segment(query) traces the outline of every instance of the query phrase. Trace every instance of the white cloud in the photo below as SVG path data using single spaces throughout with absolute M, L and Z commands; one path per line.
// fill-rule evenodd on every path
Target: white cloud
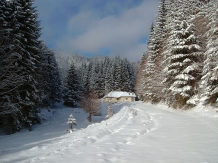
M 146 48 L 146 44 L 144 44 L 140 43 L 142 44 L 137 44 L 133 46 L 132 46 L 129 48 L 125 49 L 125 51 L 121 51 L 125 54 L 124 56 L 130 60 L 136 60 L 136 61 L 142 58 L 143 52 L 145 52 Z
M 113 55 L 118 55 L 129 58 L 134 59 L 140 59 L 143 53 L 146 49 L 146 45 L 137 41 L 143 36 L 148 35 L 151 23 L 155 16 L 157 9 L 157 1 L 149 0 L 150 1 L 145 1 L 139 6 L 123 11 L 121 15 L 117 16 L 113 15 L 102 18 L 97 17 L 93 12 L 88 11 L 82 12 L 75 16 L 70 19 L 68 23 L 68 30 L 71 31 L 75 30 L 82 32 L 76 37 L 67 36 L 58 44 L 62 49 L 67 48 L 73 52 L 77 51 L 82 52 L 87 52 L 99 54 L 101 48 L 106 48 L 111 49 Z M 63 44 L 63 42 L 67 42 L 67 44 Z
M 125 7 L 121 8 L 123 6 L 115 6 L 117 1 L 108 1 L 111 3 L 107 3 L 107 11 L 113 12 L 113 10 L 121 9 L 116 14 L 110 15 L 104 13 L 105 15 L 98 14 L 103 11 L 95 11 L 98 10 L 103 10 L 105 9 L 96 8 L 96 10 L 90 9 L 86 5 L 80 6 L 77 14 L 74 13 L 65 25 L 67 24 L 67 26 L 63 32 L 62 38 L 58 38 L 56 42 L 56 47 L 60 50 L 71 52 L 88 53 L 100 54 L 101 49 L 110 49 L 112 55 L 119 55 L 122 57 L 126 57 L 130 59 L 140 59 L 143 53 L 146 49 L 146 43 L 143 44 L 138 40 L 142 37 L 148 35 L 151 23 L 154 19 L 157 12 L 157 8 L 159 0 L 144 0 L 140 5 L 132 8 Z M 46 16 L 46 5 L 47 7 L 46 3 L 43 8 L 43 17 L 45 14 L 45 20 L 51 18 L 51 13 L 54 13 L 57 8 L 60 10 L 64 10 L 64 6 L 66 6 L 66 4 L 58 8 L 58 5 L 61 5 L 61 1 L 57 0 L 54 0 L 55 2 L 52 6 L 52 2 L 48 8 L 49 10 Z M 43 30 L 46 30 L 50 37 L 55 30 L 50 27 L 45 26 Z M 43 3 L 46 1 L 44 0 L 39 3 Z M 128 1 L 128 3 L 133 3 L 132 1 Z M 50 2 L 52 0 L 45 0 Z

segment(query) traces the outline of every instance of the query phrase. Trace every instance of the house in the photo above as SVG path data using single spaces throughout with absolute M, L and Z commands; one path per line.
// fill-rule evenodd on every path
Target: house
M 110 92 L 108 95 L 107 95 L 103 97 L 103 101 L 106 102 L 114 103 L 115 102 L 130 102 L 135 101 L 135 97 L 136 97 L 135 93 L 129 92 L 115 91 Z

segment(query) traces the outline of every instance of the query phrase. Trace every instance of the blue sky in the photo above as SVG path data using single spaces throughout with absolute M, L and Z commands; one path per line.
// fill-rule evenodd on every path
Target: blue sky
M 42 33 L 42 38 L 47 44 L 51 48 L 64 54 L 66 53 L 79 54 L 90 57 L 94 55 L 120 55 L 121 57 L 125 57 L 131 60 L 140 60 L 144 51 L 146 50 L 146 42 L 152 20 L 154 20 L 157 14 L 157 9 L 159 4 L 159 0 L 34 0 L 39 14 L 39 20 L 41 21 Z

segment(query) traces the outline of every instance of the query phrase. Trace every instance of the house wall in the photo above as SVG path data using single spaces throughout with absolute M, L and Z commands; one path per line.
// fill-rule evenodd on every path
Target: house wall
M 104 102 L 112 102 L 110 103 L 118 102 L 117 98 L 107 97 L 105 99 L 104 97 Z
M 110 103 L 119 102 L 130 102 L 135 101 L 135 97 L 128 97 L 130 96 L 126 97 L 115 98 L 109 97 L 111 98 L 108 97 L 104 98 L 104 102 L 112 102 Z
M 135 98 L 133 97 L 128 97 L 130 96 L 126 97 L 120 97 L 119 101 L 124 102 L 130 102 L 135 101 Z

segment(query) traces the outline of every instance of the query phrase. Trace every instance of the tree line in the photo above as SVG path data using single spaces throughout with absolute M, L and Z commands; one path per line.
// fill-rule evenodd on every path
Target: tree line
M 98 98 L 102 98 L 111 91 L 116 90 L 131 92 L 135 91 L 134 90 L 135 71 L 131 63 L 126 59 L 122 59 L 118 56 L 112 58 L 106 57 L 100 60 L 92 60 L 89 62 L 85 62 L 80 65 L 82 66 L 77 67 L 72 63 L 67 76 L 66 80 L 63 82 L 64 84 L 63 94 L 64 104 L 71 106 L 78 106 L 80 101 L 83 97 L 87 97 L 90 93 Z
M 218 81 L 218 31 L 218 15 L 217 13 L 218 1 L 214 0 L 207 1 L 193 0 L 162 0 L 159 7 L 156 22 L 151 24 L 149 39 L 147 45 L 147 50 L 142 57 L 139 70 L 137 73 L 136 78 L 135 90 L 142 100 L 155 103 L 162 102 L 174 108 L 188 108 L 193 107 L 200 103 L 213 105 L 217 105 L 218 91 L 217 87 Z

